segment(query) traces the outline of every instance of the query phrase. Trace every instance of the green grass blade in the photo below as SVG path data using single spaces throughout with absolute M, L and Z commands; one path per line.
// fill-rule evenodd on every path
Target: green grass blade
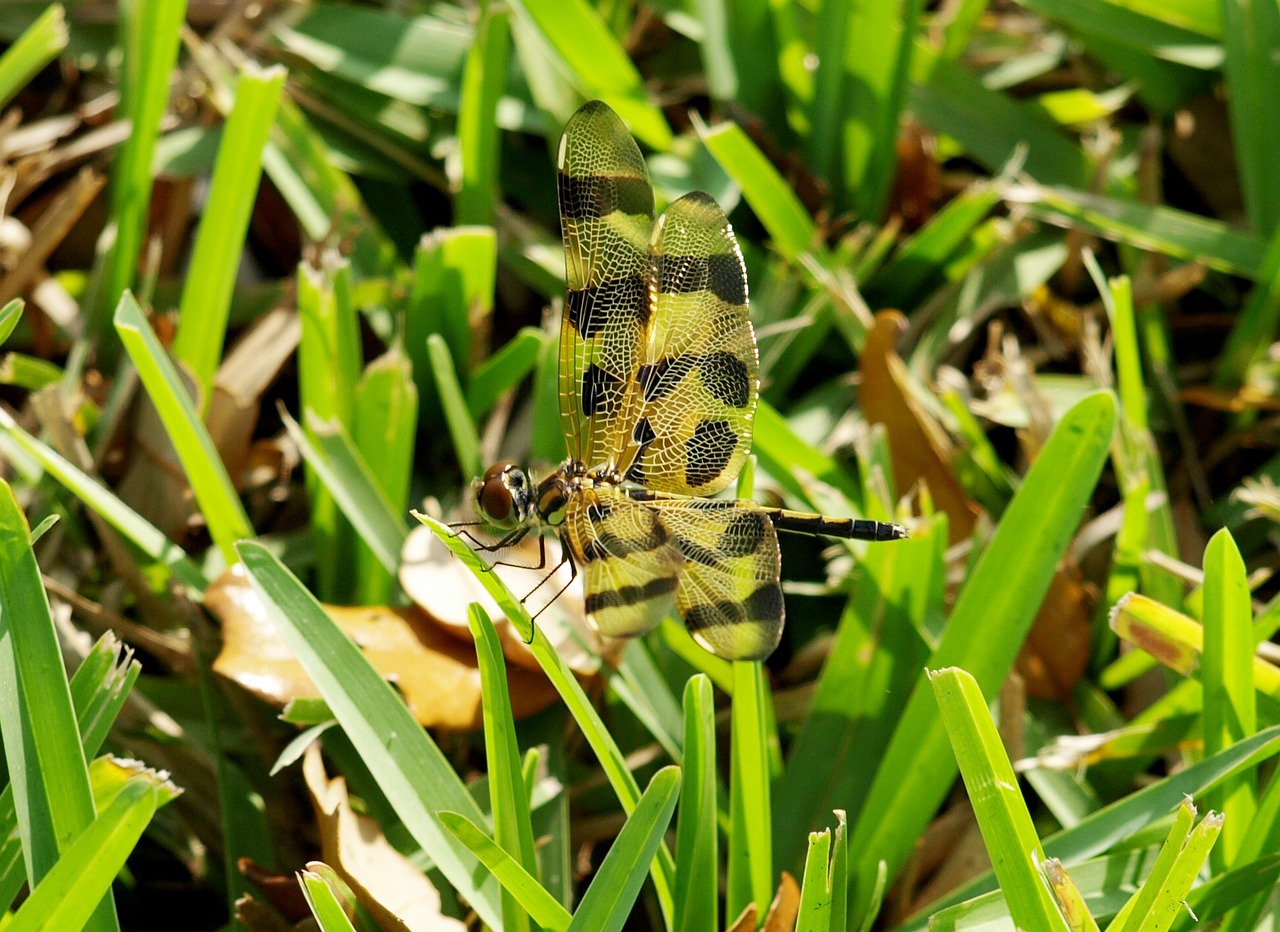
M 5 410 L 0 409 L 0 431 L 27 453 L 36 459 L 49 475 L 61 484 L 81 502 L 95 512 L 152 560 L 168 567 L 176 579 L 196 594 L 202 593 L 208 583 L 200 567 L 177 545 L 99 482 L 83 472 L 55 451 L 24 431 Z
M 1280 228 L 1272 234 L 1260 264 L 1255 285 L 1248 299 L 1232 327 L 1224 349 L 1215 364 L 1213 382 L 1219 387 L 1235 389 L 1244 384 L 1250 366 L 1261 361 L 1280 328 Z
M 995 691 L 1008 672 L 1099 477 L 1114 430 L 1116 405 L 1110 395 L 1096 393 L 1080 402 L 1063 416 L 1032 466 L 960 594 L 940 644 L 929 660 L 930 667 L 958 665 L 972 673 L 980 688 Z M 948 787 L 955 772 L 932 696 L 919 684 L 909 700 L 857 819 L 850 844 L 858 859 L 851 870 L 856 916 L 863 913 L 877 862 L 883 857 L 894 877 Z
M 431 334 L 427 339 L 428 355 L 430 362 L 430 371 L 434 377 L 436 393 L 443 409 L 462 476 L 476 477 L 481 475 L 485 467 L 481 461 L 479 435 L 475 424 L 468 409 L 462 389 L 458 382 L 454 361 L 443 338 L 437 334 Z
M 472 329 L 483 324 L 492 312 L 497 260 L 496 232 L 490 227 L 452 227 L 439 229 L 423 237 L 415 254 L 413 284 L 405 328 L 405 347 L 414 364 L 414 374 L 424 398 L 434 398 L 430 391 L 431 361 L 425 344 L 433 335 L 443 340 L 464 382 L 468 380 L 476 348 L 472 346 Z
M 182 465 L 213 539 L 229 566 L 235 562 L 234 543 L 253 535 L 253 530 L 229 475 L 176 370 L 131 294 L 127 292 L 121 298 L 115 314 L 115 327 L 163 424 Z
M 1167 881 L 1178 859 L 1179 852 L 1185 842 L 1194 822 L 1196 809 L 1189 799 L 1184 799 L 1175 812 L 1173 823 L 1149 873 L 1141 887 L 1117 914 L 1108 928 L 1108 932 L 1135 932 L 1146 927 L 1151 918 L 1151 910 L 1160 891 Z
M 311 913 L 322 932 L 356 932 L 329 884 L 318 873 L 308 870 L 298 871 L 299 883 Z
M 475 42 L 468 51 L 460 92 L 458 124 L 458 141 L 460 168 L 459 187 L 455 198 L 454 225 L 494 225 L 494 203 L 500 193 L 498 168 L 500 135 L 497 120 L 498 104 L 506 78 L 510 39 L 509 12 L 493 1 L 482 4 Z
M 676 928 L 686 932 L 719 932 L 718 907 L 719 833 L 717 817 L 717 771 L 714 697 L 711 682 L 705 675 L 697 674 L 686 682 L 684 693 L 684 751 L 677 835 L 675 888 Z
M 812 247 L 816 240 L 816 226 L 791 187 L 737 123 L 725 122 L 711 127 L 698 123 L 700 138 L 727 174 L 742 187 L 744 197 L 768 232 L 773 244 L 786 259 L 796 261 L 800 254 Z
M 1102 236 L 1186 261 L 1198 261 L 1220 271 L 1256 279 L 1263 273 L 1265 251 L 1263 242 L 1224 223 L 1163 206 L 1155 206 L 1063 188 L 1021 185 L 1004 188 L 1004 197 L 1010 202 L 1025 205 L 1032 215 L 1053 224 L 1084 229 Z
M 632 642 L 623 651 L 614 676 L 610 677 L 609 687 L 655 738 L 674 763 L 682 764 L 683 722 L 679 705 L 662 673 L 646 646 L 639 642 Z
M 111 192 L 111 221 L 115 238 L 108 251 L 105 271 L 98 283 L 95 304 L 95 319 L 91 321 L 90 332 L 100 337 L 107 335 L 113 309 L 133 282 L 145 232 L 152 189 L 152 162 L 162 117 L 167 106 L 187 0 L 142 0 L 122 6 L 119 24 L 122 50 L 121 99 L 117 115 L 129 121 L 131 129 L 113 164 Z M 105 343 L 98 348 L 110 361 L 114 356 L 113 344 Z
M 471 821 L 460 814 L 445 811 L 439 813 L 440 822 L 484 864 L 508 892 L 512 894 L 532 919 L 543 929 L 560 932 L 569 928 L 572 918 L 566 909 L 538 883 L 536 879 Z
M 250 61 L 243 68 L 236 86 L 235 102 L 223 129 L 217 162 L 199 224 L 179 308 L 179 329 L 172 348 L 173 357 L 188 364 L 201 390 L 202 410 L 207 409 L 225 338 L 232 297 L 252 209 L 257 196 L 262 169 L 262 153 L 277 112 L 286 73 L 280 66 L 263 70 Z
M 392 574 L 398 569 L 401 548 L 408 532 L 404 519 L 387 501 L 369 467 L 337 419 L 322 420 L 307 410 L 305 430 L 285 414 L 285 425 L 308 465 L 315 470 L 319 480 L 384 568 Z
M 976 819 L 1015 924 L 1020 928 L 1052 929 L 1065 927 L 1063 917 L 1037 871 L 1045 855 L 1019 788 L 1019 784 L 985 700 L 973 677 L 959 668 L 949 668 L 928 674 Z
M 524 782 L 506 676 L 506 663 L 496 631 L 482 608 L 473 602 L 469 611 L 469 626 L 476 645 L 477 658 L 482 682 L 484 735 L 491 809 L 497 845 L 507 851 L 517 853 L 519 866 L 536 876 L 537 866 L 527 793 Z M 530 927 L 530 916 L 504 887 L 502 898 L 503 928 L 517 932 L 526 932 Z
M 1280 46 L 1280 6 L 1270 0 L 1224 0 L 1221 4 L 1228 106 L 1231 122 L 1231 134 L 1246 207 L 1252 227 L 1263 237 L 1270 237 L 1280 225 L 1280 179 L 1274 169 L 1274 155 L 1280 148 L 1280 122 L 1273 118 L 1280 105 L 1280 61 L 1274 53 Z
M 770 694 L 762 665 L 756 662 L 738 661 L 733 663 L 734 684 L 731 715 L 730 778 L 730 830 L 728 848 L 728 875 L 726 895 L 726 915 L 736 917 L 750 904 L 755 903 L 759 916 L 764 914 L 773 898 L 775 881 L 772 862 L 771 748 L 769 735 L 774 734 Z
M 21 318 L 25 303 L 19 298 L 12 298 L 0 310 L 0 345 L 4 344 L 9 339 Z
M 78 835 L 51 871 L 33 888 L 32 893 L 6 928 L 11 932 L 34 932 L 47 929 L 74 929 L 87 928 L 96 904 L 109 894 L 111 884 L 122 869 L 156 810 L 160 795 L 149 777 L 140 777 L 130 781 L 116 796 L 109 806 Z
M 628 125 L 636 137 L 658 151 L 668 150 L 673 142 L 670 129 L 663 115 L 650 101 L 640 76 L 626 52 L 595 9 L 584 0 L 514 0 L 512 6 L 529 19 L 556 56 L 561 67 L 579 92 L 588 98 L 598 98 L 609 104 Z
M 484 818 L 443 753 L 412 717 L 401 699 L 295 577 L 260 543 L 245 541 L 237 549 L 253 584 L 277 629 L 316 686 L 409 832 L 486 924 L 497 926 L 501 918 L 496 885 L 480 871 L 473 855 L 443 829 L 435 813 L 442 809 L 460 812 L 476 822 Z
M 1222 529 L 1211 538 L 1204 554 L 1203 650 L 1199 673 L 1203 689 L 1203 728 L 1205 753 L 1214 754 L 1257 731 L 1257 710 L 1253 673 L 1254 651 L 1250 594 L 1244 561 L 1229 531 Z M 1235 857 L 1255 828 L 1253 822 L 1257 809 L 1257 777 L 1246 771 L 1223 782 L 1209 797 L 1208 803 L 1228 818 L 1222 828 L 1222 843 L 1214 849 L 1214 866 L 1217 873 L 1235 865 Z
M 587 932 L 620 932 L 631 913 L 649 867 L 653 862 L 675 808 L 680 784 L 680 769 L 672 765 L 657 772 L 622 828 L 579 904 L 569 929 Z
M 6 107 L 16 94 L 22 89 L 47 65 L 56 59 L 67 46 L 69 37 L 64 6 L 59 3 L 53 3 L 9 46 L 0 58 L 0 107 Z
M 513 389 L 534 370 L 545 345 L 551 342 L 543 331 L 532 327 L 525 327 L 500 348 L 493 353 L 473 371 L 465 391 L 467 406 L 473 419 L 478 421 L 486 415 L 502 395 Z
M 833 926 L 831 913 L 832 897 L 828 867 L 828 861 L 831 845 L 831 831 L 810 832 L 796 925 L 796 932 L 827 932 L 838 927 Z

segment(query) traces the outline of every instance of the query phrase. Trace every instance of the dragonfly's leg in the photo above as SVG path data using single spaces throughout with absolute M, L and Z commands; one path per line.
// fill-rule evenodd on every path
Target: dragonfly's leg
M 560 562 L 538 585 L 525 596 L 526 600 L 550 578 L 554 575 L 566 561 L 570 567 L 570 577 L 563 587 L 532 616 L 530 620 L 535 620 L 545 609 L 553 603 L 566 591 L 576 578 L 577 572 L 576 563 L 572 556 L 572 552 L 567 543 L 562 541 L 562 558 Z M 532 643 L 535 631 L 531 628 L 530 637 L 526 644 Z M 522 605 L 525 599 L 521 599 Z

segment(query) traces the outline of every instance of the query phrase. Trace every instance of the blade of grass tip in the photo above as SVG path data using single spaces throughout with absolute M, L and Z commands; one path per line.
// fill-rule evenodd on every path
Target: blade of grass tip
M 0 409 L 0 429 L 22 449 L 36 459 L 48 474 L 101 517 L 148 557 L 168 567 L 176 579 L 189 588 L 198 600 L 208 583 L 199 566 L 176 544 L 97 481 L 79 469 L 55 451 L 24 431 L 5 410 Z
M 460 226 L 475 224 L 492 226 L 494 222 L 493 206 L 500 192 L 499 159 L 500 139 L 496 116 L 498 103 L 505 82 L 510 41 L 509 12 L 494 2 L 485 1 L 481 5 L 475 40 L 467 54 L 459 95 L 458 134 L 460 181 L 454 203 L 454 224 Z
M 0 345 L 4 344 L 12 334 L 21 318 L 24 307 L 24 301 L 20 298 L 12 298 L 0 310 Z
M 831 910 L 832 892 L 829 886 L 828 860 L 831 846 L 831 833 L 829 829 L 809 834 L 799 907 L 795 928 L 796 932 L 826 932 L 833 928 Z
M 1212 754 L 1257 731 L 1257 710 L 1252 669 L 1254 654 L 1250 592 L 1244 562 L 1228 530 L 1222 529 L 1211 538 L 1204 555 L 1204 597 L 1203 620 L 1204 643 L 1199 675 L 1204 691 L 1203 729 L 1205 753 Z M 1209 796 L 1208 803 L 1228 818 L 1223 826 L 1221 844 L 1214 848 L 1213 858 L 1215 873 L 1237 865 L 1234 861 L 1247 836 L 1255 830 L 1253 822 L 1257 808 L 1257 776 L 1245 771 L 1226 780 Z
M 488 616 L 477 603 L 469 607 L 469 627 L 476 646 L 477 660 L 481 676 L 484 736 L 492 817 L 496 843 L 506 851 L 513 852 L 520 866 L 534 876 L 538 872 L 527 793 L 524 781 L 506 675 L 506 663 L 498 637 Z M 530 929 L 530 916 L 504 888 L 502 898 L 503 928 L 519 932 Z
M 492 311 L 497 259 L 496 233 L 492 227 L 443 227 L 423 236 L 415 253 L 413 282 L 405 324 L 405 347 L 414 364 L 414 373 L 424 400 L 435 398 L 428 373 L 432 372 L 427 343 L 433 334 L 443 339 L 459 372 L 460 382 L 468 379 L 476 353 L 472 338 L 473 330 L 488 330 L 488 319 Z
M 958 666 L 972 673 L 980 689 L 993 690 L 1003 681 L 1047 591 L 1102 470 L 1114 430 L 1116 411 L 1111 395 L 1096 392 L 1075 405 L 1061 419 L 1032 466 L 960 594 L 942 638 L 929 661 L 930 667 Z M 885 859 L 894 877 L 952 781 L 955 767 L 931 692 L 920 682 L 907 703 L 856 822 L 849 848 L 859 857 L 850 874 L 856 915 L 862 915 L 878 860 Z
M 224 125 L 216 164 L 197 232 L 179 308 L 179 326 L 172 348 L 173 357 L 188 364 L 201 390 L 202 410 L 206 410 L 212 394 L 214 376 L 225 340 L 227 322 L 246 234 L 262 171 L 262 153 L 277 112 L 287 71 L 277 65 L 264 70 L 251 60 L 243 66 L 236 87 L 235 103 Z
M 1019 784 L 986 702 L 974 678 L 961 669 L 951 668 L 928 673 L 949 739 L 977 821 L 1014 923 L 1021 928 L 1050 929 L 1063 927 L 1062 915 L 1036 869 L 1045 855 L 1019 788 Z
M 117 114 L 128 121 L 131 129 L 116 157 L 112 173 L 110 222 L 106 235 L 113 238 L 105 260 L 107 265 L 97 284 L 90 334 L 99 338 L 99 363 L 109 371 L 118 353 L 112 340 L 100 340 L 109 333 L 112 311 L 135 276 L 147 221 L 153 181 L 152 161 L 162 118 L 166 109 L 187 5 L 186 0 L 140 0 L 120 7 L 121 99 Z
M 1233 324 L 1224 349 L 1214 365 L 1213 385 L 1223 388 L 1238 388 L 1244 384 L 1249 367 L 1262 359 L 1280 327 L 1280 227 L 1272 233 L 1261 262 L 1256 282 L 1242 311 Z
M 610 848 L 578 907 L 569 928 L 586 932 L 620 932 L 632 912 L 648 869 L 658 851 L 676 805 L 680 783 L 679 767 L 670 766 L 657 771 Z
M 511 390 L 534 370 L 545 344 L 552 342 L 543 331 L 532 327 L 523 327 L 515 336 L 476 367 L 473 371 L 466 387 L 467 405 L 473 419 L 479 421 L 487 414 L 504 394 Z
M 1263 0 L 1249 3 L 1221 2 L 1225 57 L 1224 72 L 1228 89 L 1228 109 L 1231 120 L 1232 135 L 1245 203 L 1252 227 L 1264 236 L 1271 236 L 1280 221 L 1280 180 L 1274 171 L 1273 156 L 1280 148 L 1280 123 L 1272 118 L 1280 104 L 1280 62 L 1273 53 L 1280 44 L 1280 5 Z
M 407 514 L 418 410 L 418 395 L 413 381 L 411 364 L 397 342 L 368 366 L 357 386 L 353 412 L 353 442 L 363 461 L 370 466 L 373 480 L 396 518 L 395 524 L 403 534 Z M 360 587 L 356 594 L 358 604 L 377 604 L 387 602 L 395 588 L 394 569 L 387 571 L 373 549 L 362 543 L 358 551 L 358 576 Z
M 322 421 L 307 410 L 305 430 L 285 414 L 283 418 L 286 428 L 302 454 L 363 540 L 376 555 L 383 568 L 393 573 L 398 569 L 400 551 L 408 532 L 406 523 L 386 500 L 366 463 L 341 425 L 335 420 Z
M 297 877 L 309 909 L 322 932 L 357 932 L 336 897 L 332 889 L 319 873 L 308 870 L 298 871 Z
M 628 125 L 635 136 L 657 151 L 667 151 L 673 140 L 670 128 L 660 111 L 650 103 L 641 77 L 625 50 L 601 18 L 596 9 L 583 0 L 515 0 L 512 5 L 532 23 L 559 60 L 562 69 L 577 89 L 586 96 L 599 98 L 611 106 Z
M 1175 811 L 1172 825 L 1145 881 L 1116 915 L 1107 932 L 1121 932 L 1146 928 L 1145 924 L 1150 918 L 1151 909 L 1160 891 L 1165 885 L 1192 828 L 1197 812 L 1190 798 L 1184 798 Z
M 440 821 L 452 834 L 472 852 L 499 881 L 504 889 L 514 896 L 532 920 L 545 930 L 568 930 L 573 917 L 548 891 L 505 850 L 498 845 L 470 820 L 460 814 L 444 811 L 439 814 Z
M 838 818 L 832 845 L 833 850 L 827 884 L 832 898 L 830 929 L 835 930 L 849 929 L 850 925 L 847 916 L 847 890 L 848 848 L 846 813 L 838 809 L 833 812 Z
M 320 692 L 407 829 L 449 881 L 487 924 L 497 927 L 501 918 L 496 885 L 485 877 L 473 855 L 444 829 L 435 815 L 439 809 L 455 810 L 480 823 L 485 819 L 444 754 L 413 718 L 393 688 L 371 665 L 300 582 L 261 544 L 245 541 L 237 548 L 256 592 L 262 597 L 269 617 Z
M 620 750 L 581 685 L 539 628 L 532 621 L 524 607 L 462 538 L 446 525 L 428 516 L 414 512 L 414 516 L 431 530 L 479 581 L 518 632 L 564 702 L 596 756 L 625 812 L 632 813 L 640 797 L 639 787 Z M 653 876 L 663 914 L 669 921 L 673 913 L 672 888 L 675 867 L 666 845 L 659 847 L 653 866 Z
M 34 889 L 7 927 L 10 932 L 32 932 L 36 930 L 93 928 L 95 903 L 110 901 L 104 899 L 156 810 L 159 794 L 148 779 L 138 778 L 128 783 L 105 810 L 82 831 L 52 869 Z
M 688 932 L 715 932 L 719 929 L 718 914 L 718 866 L 719 830 L 718 826 L 715 716 L 714 697 L 711 681 L 704 675 L 696 674 L 686 682 L 683 699 L 684 731 L 684 750 L 675 860 L 676 868 L 674 897 L 677 919 L 676 928 Z
M 485 466 L 481 463 L 478 431 L 468 409 L 447 344 L 439 334 L 431 334 L 427 339 L 428 355 L 438 397 L 442 406 L 462 476 L 480 476 Z
M 788 261 L 796 262 L 801 254 L 813 246 L 816 239 L 816 226 L 790 186 L 740 127 L 734 122 L 724 122 L 708 128 L 696 114 L 691 114 L 700 139 L 723 169 L 742 189 L 744 197 L 769 234 L 776 248 Z
M 47 65 L 56 59 L 67 46 L 69 37 L 64 8 L 59 2 L 49 5 L 9 47 L 0 58 L 0 108 L 7 106 L 16 94 L 23 88 Z
M 126 350 L 179 458 L 213 539 L 229 565 L 235 562 L 234 542 L 253 536 L 253 529 L 219 454 L 201 420 L 183 382 L 131 294 L 125 291 L 115 312 L 115 327 Z
M 76 714 L 44 587 L 30 542 L 30 529 L 9 485 L 0 482 L 0 684 L 0 724 L 30 883 L 37 886 L 55 867 L 69 846 L 94 820 L 94 806 Z M 114 900 L 98 895 L 87 904 L 85 916 L 93 913 L 93 929 L 115 928 Z

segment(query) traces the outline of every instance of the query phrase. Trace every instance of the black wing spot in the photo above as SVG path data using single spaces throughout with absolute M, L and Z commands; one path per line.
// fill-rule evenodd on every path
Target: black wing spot
M 749 596 L 744 603 L 748 617 L 754 620 L 763 620 L 782 619 L 784 608 L 782 589 L 777 581 L 764 584 Z
M 561 171 L 558 175 L 558 190 L 561 213 L 567 219 L 575 220 L 603 218 L 616 211 L 632 215 L 652 215 L 654 210 L 653 189 L 646 178 L 632 175 L 574 175 Z
M 663 294 L 677 295 L 709 291 L 726 304 L 741 305 L 747 303 L 746 279 L 742 265 L 736 254 L 725 254 L 717 253 L 706 257 L 671 255 L 661 255 L 659 263 L 659 289 Z
M 585 601 L 585 609 L 588 614 L 596 612 L 602 609 L 632 605 L 667 596 L 674 592 L 678 584 L 678 577 L 673 576 L 655 578 L 643 586 L 626 586 L 610 590 L 606 590 L 588 595 Z
M 714 254 L 710 257 L 708 273 L 708 289 L 726 303 L 736 305 L 747 304 L 747 280 L 741 261 L 736 253 Z
M 720 351 L 704 355 L 699 366 L 703 384 L 716 398 L 725 404 L 738 408 L 744 408 L 749 404 L 751 391 L 749 371 L 747 365 L 736 356 L 728 352 Z
M 733 518 L 722 534 L 719 543 L 720 552 L 729 557 L 741 557 L 755 553 L 763 543 L 766 533 L 766 518 L 762 513 L 755 511 L 743 511 Z
M 738 624 L 747 620 L 742 603 L 726 602 L 694 604 L 690 606 L 683 616 L 686 627 L 691 633 L 725 624 Z
M 583 339 L 589 339 L 599 334 L 617 313 L 619 308 L 629 308 L 634 309 L 629 315 L 642 322 L 647 321 L 649 313 L 648 300 L 648 286 L 642 276 L 636 275 L 620 279 L 606 280 L 597 285 L 568 291 L 566 298 L 566 311 L 570 325 Z
M 587 417 L 592 417 L 599 411 L 618 404 L 621 396 L 621 388 L 622 380 L 592 363 L 583 374 L 581 388 L 581 401 L 583 413 Z
M 692 369 L 699 364 L 700 357 L 696 355 L 680 355 L 673 357 L 665 357 L 654 363 L 641 366 L 637 374 L 637 380 L 642 390 L 646 403 L 664 397 L 672 392 Z
M 682 553 L 686 560 L 698 563 L 711 567 L 718 567 L 722 565 L 722 560 L 712 551 L 696 543 L 683 538 L 677 538 Z
M 704 420 L 699 423 L 686 443 L 686 482 L 692 489 L 712 482 L 724 472 L 737 446 L 737 436 L 727 420 Z

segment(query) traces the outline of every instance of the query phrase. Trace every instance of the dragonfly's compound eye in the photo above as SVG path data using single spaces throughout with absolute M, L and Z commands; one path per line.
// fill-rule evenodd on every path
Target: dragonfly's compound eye
M 473 483 L 476 507 L 482 518 L 495 527 L 514 527 L 520 520 L 521 504 L 518 500 L 525 491 L 526 482 L 523 471 L 511 461 L 502 461 L 491 466 L 480 479 Z

